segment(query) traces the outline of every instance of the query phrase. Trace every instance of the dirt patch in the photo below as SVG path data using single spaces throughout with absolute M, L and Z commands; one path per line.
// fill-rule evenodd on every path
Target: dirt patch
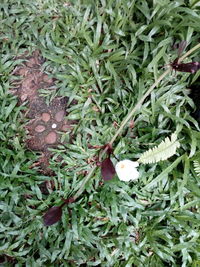
M 56 147 L 60 142 L 61 132 L 70 132 L 76 122 L 74 121 L 68 121 L 65 117 L 67 114 L 67 107 L 68 99 L 65 97 L 62 98 L 58 97 L 54 98 L 51 103 L 47 105 L 44 98 L 39 95 L 39 90 L 43 89 L 56 90 L 55 83 L 55 79 L 49 78 L 48 75 L 43 72 L 41 67 L 45 60 L 40 55 L 39 51 L 35 51 L 30 57 L 23 57 L 24 61 L 22 65 L 16 67 L 13 73 L 17 78 L 14 82 L 15 88 L 13 92 L 18 96 L 20 105 L 26 101 L 27 109 L 26 116 L 29 120 L 26 126 L 28 132 L 28 136 L 26 141 L 27 147 L 31 150 L 42 152 L 41 157 L 38 161 L 37 164 L 44 174 L 53 175 L 53 173 L 49 167 L 49 160 L 52 156 L 48 148 Z

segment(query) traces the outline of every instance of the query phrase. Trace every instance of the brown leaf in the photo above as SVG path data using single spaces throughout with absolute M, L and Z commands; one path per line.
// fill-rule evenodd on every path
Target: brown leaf
M 57 206 L 50 208 L 45 214 L 43 217 L 44 223 L 45 226 L 49 226 L 54 224 L 60 220 L 62 215 L 62 207 L 60 206 Z
M 114 176 L 116 172 L 115 171 L 114 165 L 113 164 L 110 158 L 106 158 L 101 164 L 101 173 L 103 180 L 111 180 Z

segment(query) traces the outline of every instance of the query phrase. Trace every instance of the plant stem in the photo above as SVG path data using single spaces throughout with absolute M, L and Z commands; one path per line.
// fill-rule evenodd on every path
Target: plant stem
M 75 201 L 80 195 L 81 195 L 85 188 L 85 185 L 89 180 L 93 174 L 94 172 L 97 168 L 97 166 L 94 166 L 83 180 L 83 184 L 82 182 L 81 186 L 74 196 L 73 197 Z
M 116 139 L 123 129 L 124 127 L 128 122 L 136 111 L 140 108 L 147 96 L 151 95 L 150 94 L 153 90 L 159 83 L 170 71 L 170 69 L 169 69 L 165 71 L 158 79 L 148 90 L 144 95 L 137 103 L 134 107 L 128 114 L 124 119 L 121 124 L 119 128 L 111 140 L 109 144 L 112 145 L 113 143 Z
M 127 115 L 123 120 L 119 128 L 116 132 L 115 134 L 110 141 L 109 143 L 112 147 L 112 145 L 123 129 L 128 122 L 134 114 L 141 106 L 146 98 L 150 95 L 154 88 L 158 85 L 160 81 L 162 81 L 167 74 L 170 73 L 171 69 L 172 68 L 169 68 L 161 75 L 147 91 L 144 95 L 130 111 Z M 76 193 L 73 198 L 76 199 L 81 195 L 85 188 L 86 183 L 88 182 L 97 168 L 97 166 L 94 166 L 83 180 L 83 183 L 82 183 L 80 188 Z M 200 44 L 198 44 L 195 46 L 183 55 L 179 60 L 179 62 L 183 61 L 184 59 L 192 53 L 199 48 L 200 48 Z M 107 149 L 108 148 L 104 149 L 100 155 L 100 161 L 105 154 Z
M 198 44 L 192 48 L 181 57 L 179 58 L 179 62 L 183 61 L 184 59 L 192 53 L 199 48 L 200 48 L 200 44 Z

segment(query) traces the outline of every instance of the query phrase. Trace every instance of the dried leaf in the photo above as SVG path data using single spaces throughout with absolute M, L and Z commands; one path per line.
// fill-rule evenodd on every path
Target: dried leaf
M 64 204 L 70 204 L 74 202 L 75 202 L 75 198 L 71 197 L 70 198 L 64 199 L 62 200 L 66 203 Z
M 49 226 L 54 224 L 60 220 L 62 215 L 62 207 L 60 206 L 57 206 L 50 208 L 45 214 L 43 217 L 44 223 L 45 226 Z
M 101 173 L 103 180 L 111 180 L 115 174 L 116 173 L 115 170 L 114 166 L 110 158 L 106 158 L 101 164 Z
M 180 42 L 178 49 L 178 57 L 180 57 L 180 56 L 186 47 L 187 46 L 187 42 L 185 41 L 181 41 L 183 42 Z
M 200 68 L 200 62 L 196 62 L 182 63 L 178 63 L 179 59 L 180 56 L 183 51 L 186 47 L 187 46 L 187 42 L 186 41 L 182 41 L 179 45 L 178 52 L 178 57 L 170 64 L 173 70 L 174 69 L 175 71 L 186 72 L 193 73 L 197 72 Z
M 194 73 L 198 71 L 200 68 L 200 62 L 196 62 L 182 63 L 178 64 L 176 60 L 175 61 L 171 63 L 171 66 L 174 70 L 184 72 Z

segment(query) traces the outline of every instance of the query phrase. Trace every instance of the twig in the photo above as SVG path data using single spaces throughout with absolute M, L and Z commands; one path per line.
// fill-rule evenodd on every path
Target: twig
M 158 85 L 160 81 L 162 81 L 167 74 L 172 70 L 170 68 L 164 72 L 154 83 L 148 90 L 144 95 L 137 103 L 133 108 L 123 120 L 119 128 L 116 132 L 114 136 L 112 138 L 109 143 L 111 146 L 122 131 L 125 126 L 132 117 L 136 111 L 140 108 L 146 98 L 150 95 L 154 88 Z M 78 198 L 81 195 L 85 188 L 86 183 L 88 182 L 97 168 L 97 166 L 94 166 L 83 180 L 83 183 L 82 183 L 80 188 L 74 196 L 74 200 Z M 179 60 L 179 62 L 183 61 L 184 59 L 192 53 L 199 48 L 200 48 L 200 44 L 198 44 L 195 46 L 183 55 Z M 100 159 L 105 155 L 106 151 L 106 150 L 107 149 L 103 150 L 100 156 Z
M 192 53 L 199 48 L 200 48 L 200 43 L 198 44 L 192 48 L 181 57 L 179 58 L 179 62 L 183 61 L 184 59 Z

